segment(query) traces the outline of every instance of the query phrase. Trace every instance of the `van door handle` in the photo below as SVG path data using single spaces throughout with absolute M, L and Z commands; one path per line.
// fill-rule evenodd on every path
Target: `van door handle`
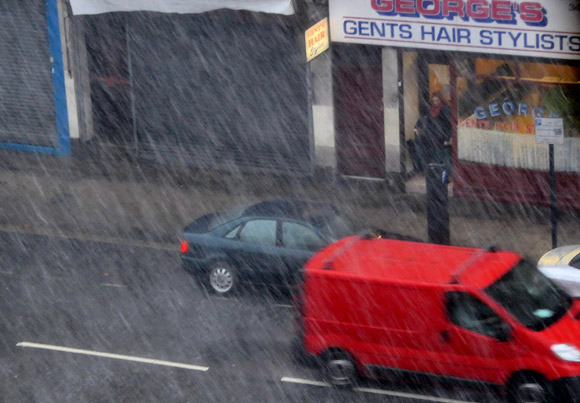
M 440 331 L 441 338 L 444 343 L 449 343 L 451 340 L 451 333 L 449 330 L 445 329 Z

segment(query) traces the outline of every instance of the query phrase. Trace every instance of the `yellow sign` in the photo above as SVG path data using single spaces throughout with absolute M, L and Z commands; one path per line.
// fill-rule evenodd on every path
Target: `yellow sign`
M 329 48 L 329 39 L 328 18 L 325 18 L 306 30 L 305 35 L 306 53 L 307 61 L 313 60 L 312 59 L 325 51 Z

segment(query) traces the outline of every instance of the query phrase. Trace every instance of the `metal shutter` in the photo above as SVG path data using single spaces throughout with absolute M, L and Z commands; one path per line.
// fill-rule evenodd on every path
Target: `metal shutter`
M 248 13 L 221 11 L 199 15 L 143 15 L 130 21 L 130 46 L 136 109 L 139 155 L 163 161 L 170 160 L 192 165 L 219 168 L 255 168 L 280 172 L 307 173 L 311 171 L 311 148 L 308 124 L 308 107 L 305 65 L 299 46 L 300 33 L 296 27 L 279 23 L 271 16 L 259 20 Z
M 56 147 L 58 143 L 53 85 L 52 79 L 47 22 L 46 2 L 41 0 L 28 1 L 14 0 L 0 2 L 0 74 L 0 142 Z

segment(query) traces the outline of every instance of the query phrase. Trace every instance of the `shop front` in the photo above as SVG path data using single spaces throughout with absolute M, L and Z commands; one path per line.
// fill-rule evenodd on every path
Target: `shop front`
M 450 116 L 448 148 L 454 196 L 481 198 L 510 202 L 548 204 L 550 197 L 548 145 L 537 143 L 535 125 L 538 118 L 563 119 L 563 144 L 554 144 L 558 202 L 561 207 L 580 208 L 580 48 L 580 5 L 579 1 L 547 2 L 476 0 L 463 1 L 391 0 L 329 0 L 331 41 L 340 46 L 344 45 L 396 49 L 399 70 L 388 78 L 383 72 L 383 87 L 388 86 L 384 80 L 394 81 L 400 89 L 398 103 L 398 133 L 392 124 L 385 126 L 384 138 L 388 157 L 390 148 L 398 147 L 400 164 L 384 164 L 404 175 L 411 170 L 406 144 L 416 136 L 416 123 L 433 111 L 429 101 L 434 93 L 438 93 L 449 106 Z M 383 68 L 387 62 L 383 49 Z
M 97 149 L 115 148 L 149 161 L 213 169 L 253 171 L 307 175 L 313 171 L 312 133 L 310 129 L 308 88 L 303 46 L 303 30 L 291 0 L 227 1 L 179 1 L 153 2 L 144 0 L 122 1 L 98 1 L 72 0 L 72 10 L 84 27 L 90 83 L 91 113 L 94 128 L 85 141 Z

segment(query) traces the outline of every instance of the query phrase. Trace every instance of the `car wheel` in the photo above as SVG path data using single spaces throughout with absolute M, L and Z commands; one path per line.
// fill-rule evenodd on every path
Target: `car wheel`
M 225 262 L 220 261 L 213 264 L 210 268 L 208 272 L 209 289 L 216 294 L 223 295 L 231 294 L 237 286 L 237 277 L 235 271 L 231 266 L 231 265 Z
M 335 387 L 344 388 L 352 387 L 357 379 L 357 371 L 355 362 L 351 355 L 346 351 L 338 349 L 332 349 L 324 353 L 322 359 L 323 370 L 325 379 Z
M 508 392 L 509 392 L 510 400 L 515 403 L 544 403 L 551 402 L 553 399 L 552 391 L 545 379 L 539 375 L 533 374 L 524 374 L 526 375 L 521 375 L 511 382 Z

